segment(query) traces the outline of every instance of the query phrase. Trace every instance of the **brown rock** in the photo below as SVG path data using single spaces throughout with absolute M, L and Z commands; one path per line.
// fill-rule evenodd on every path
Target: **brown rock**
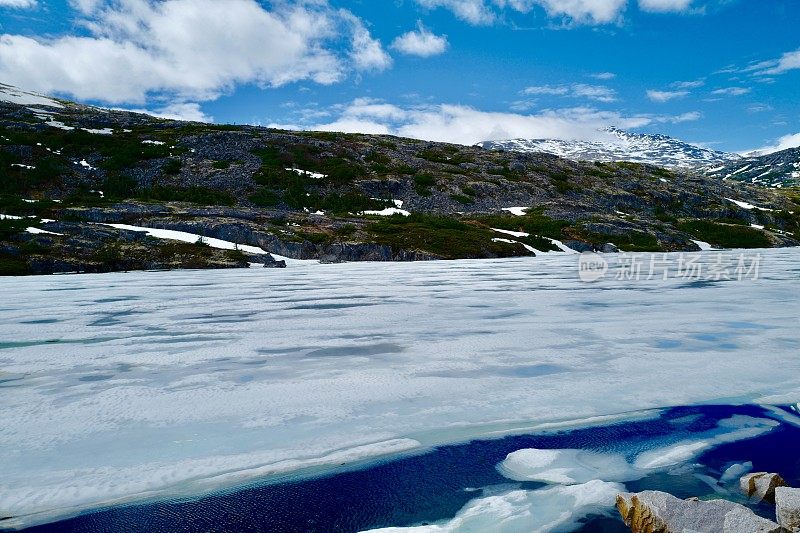
M 645 491 L 638 493 L 624 493 L 617 496 L 617 508 L 626 524 L 633 533 L 683 533 L 687 531 L 699 533 L 780 533 L 784 531 L 777 523 L 760 517 L 744 506 L 724 500 L 701 501 L 697 500 L 682 500 L 667 493 L 656 491 Z
M 770 503 L 775 503 L 775 491 L 776 487 L 786 486 L 786 483 L 780 475 L 774 473 L 760 472 L 746 474 L 740 478 L 740 490 L 754 501 L 766 501 Z

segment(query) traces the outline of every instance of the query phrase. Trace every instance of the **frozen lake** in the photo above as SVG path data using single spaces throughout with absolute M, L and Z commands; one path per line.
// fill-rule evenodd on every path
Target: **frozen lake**
M 188 271 L 0 279 L 0 514 L 3 526 L 14 527 L 44 522 L 107 504 L 200 493 L 277 475 L 313 471 L 381 456 L 418 452 L 436 445 L 592 422 L 636 416 L 638 410 L 705 403 L 788 404 L 800 401 L 800 300 L 800 249 L 761 250 L 759 279 L 686 279 L 679 277 L 615 280 L 615 265 L 603 279 L 590 283 L 580 282 L 576 256 L 457 262 L 325 265 L 293 263 L 285 270 Z M 710 271 L 719 254 L 705 252 L 701 261 Z M 734 265 L 739 252 L 727 252 L 721 257 Z

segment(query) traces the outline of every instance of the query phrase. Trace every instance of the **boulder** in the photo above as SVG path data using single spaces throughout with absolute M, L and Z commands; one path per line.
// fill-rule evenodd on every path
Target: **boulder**
M 747 497 L 757 502 L 764 501 L 771 503 L 775 503 L 775 491 L 776 487 L 786 486 L 786 483 L 780 475 L 774 473 L 760 472 L 746 474 L 740 478 L 740 488 Z
M 605 243 L 599 247 L 599 251 L 602 253 L 619 253 L 620 251 L 618 247 L 611 243 Z
M 784 528 L 795 533 L 800 532 L 800 489 L 785 487 L 776 487 L 775 492 L 776 514 L 778 522 Z
M 633 533 L 682 533 L 686 531 L 701 533 L 779 533 L 784 530 L 776 523 L 758 516 L 742 505 L 723 500 L 700 501 L 695 499 L 683 500 L 664 492 L 656 491 L 644 491 L 639 493 L 622 493 L 617 496 L 617 508 L 626 524 Z

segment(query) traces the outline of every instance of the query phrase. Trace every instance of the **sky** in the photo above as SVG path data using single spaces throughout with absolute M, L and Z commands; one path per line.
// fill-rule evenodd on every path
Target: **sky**
M 165 117 L 290 128 L 390 134 L 465 144 L 511 138 L 603 139 L 602 128 L 610 126 L 646 133 L 662 133 L 710 148 L 727 151 L 771 150 L 800 146 L 800 1 L 796 0 L 99 0 L 0 0 L 0 83 L 101 106 L 145 111 Z

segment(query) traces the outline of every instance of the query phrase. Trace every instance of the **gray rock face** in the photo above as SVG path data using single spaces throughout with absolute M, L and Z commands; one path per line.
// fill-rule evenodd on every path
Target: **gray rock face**
M 740 488 L 744 494 L 755 501 L 766 501 L 771 503 L 775 503 L 775 491 L 776 487 L 786 486 L 786 483 L 780 475 L 774 473 L 760 472 L 746 474 L 740 478 Z
M 800 532 L 800 489 L 785 487 L 777 487 L 775 490 L 776 514 L 778 522 L 784 528 L 795 533 Z
M 778 524 L 758 516 L 744 506 L 724 500 L 701 501 L 697 500 L 682 500 L 664 492 L 654 491 L 645 491 L 638 493 L 623 493 L 617 496 L 617 508 L 626 524 L 633 533 L 681 533 L 686 532 L 709 533 L 778 533 L 783 530 Z

